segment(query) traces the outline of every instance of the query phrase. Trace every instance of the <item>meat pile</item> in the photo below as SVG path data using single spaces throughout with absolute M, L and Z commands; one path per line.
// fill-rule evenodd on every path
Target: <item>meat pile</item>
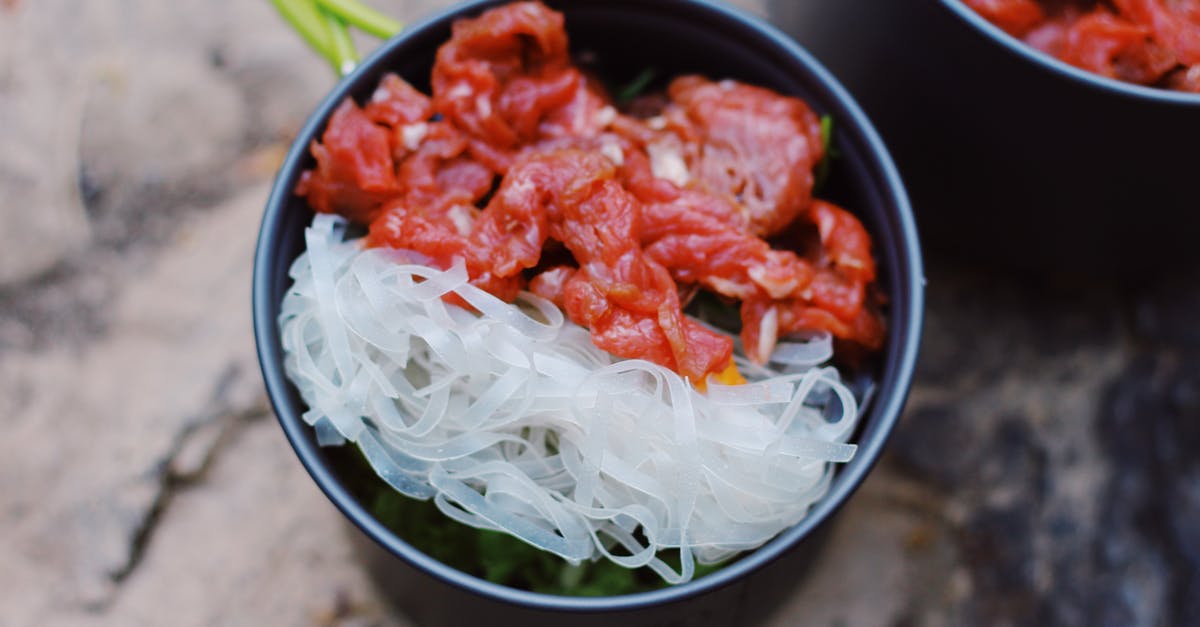
M 572 63 L 562 15 L 537 2 L 518 2 L 454 24 L 452 38 L 438 50 L 429 98 L 395 75 L 386 75 L 366 105 L 343 101 L 311 150 L 317 165 L 304 173 L 296 190 L 316 211 L 337 213 L 369 227 L 367 244 L 416 250 L 444 269 L 461 259 L 474 284 L 510 302 L 523 288 L 556 302 L 573 321 L 589 329 L 595 345 L 619 357 L 648 359 L 701 383 L 709 374 L 727 382 L 738 377 L 732 366 L 732 340 L 683 315 L 684 300 L 701 288 L 740 305 L 746 356 L 763 363 L 779 338 L 800 331 L 828 331 L 841 340 L 877 350 L 884 339 L 870 238 L 855 215 L 812 196 L 814 167 L 824 158 L 819 119 L 803 101 L 730 80 L 716 82 L 697 76 L 678 76 L 663 93 L 644 97 L 620 113 L 600 81 Z M 789 242 L 785 249 L 770 246 L 782 238 Z

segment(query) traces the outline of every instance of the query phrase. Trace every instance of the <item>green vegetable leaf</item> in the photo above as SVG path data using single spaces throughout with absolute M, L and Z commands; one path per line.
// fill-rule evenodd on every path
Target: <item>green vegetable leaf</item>
M 567 589 L 564 593 L 579 596 L 614 596 L 633 593 L 640 591 L 637 579 L 634 571 L 606 560 L 589 563 L 587 577 L 579 581 L 577 585 Z
M 615 98 L 617 104 L 622 106 L 628 104 L 644 92 L 654 79 L 658 71 L 651 67 L 644 70 L 628 83 L 619 89 Z
M 833 143 L 834 121 L 831 115 L 826 114 L 820 117 L 820 135 L 823 151 L 823 157 L 815 169 L 814 186 L 814 191 L 819 190 L 824 186 L 830 174 L 834 160 L 842 156 Z
M 685 309 L 686 313 L 723 331 L 736 335 L 741 332 L 741 321 L 739 305 L 735 302 L 726 300 L 719 296 L 706 290 L 700 290 L 692 299 Z
M 820 136 L 822 143 L 824 155 L 834 155 L 834 147 L 832 146 L 833 120 L 832 116 L 827 114 L 820 117 Z
M 476 529 L 447 518 L 432 502 L 413 499 L 398 493 L 377 477 L 356 447 L 345 446 L 328 449 L 332 464 L 356 498 L 365 505 L 373 516 L 404 540 L 428 556 L 462 572 L 513 588 L 566 596 L 615 596 L 659 589 L 666 585 L 657 574 L 647 568 L 632 570 L 604 559 L 573 565 L 554 555 L 536 548 L 506 533 Z M 725 566 L 721 564 L 716 566 L 696 566 L 696 578 Z M 664 554 L 662 559 L 678 570 L 678 555 Z

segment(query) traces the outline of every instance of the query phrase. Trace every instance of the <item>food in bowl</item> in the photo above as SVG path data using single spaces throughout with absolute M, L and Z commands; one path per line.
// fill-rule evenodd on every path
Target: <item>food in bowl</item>
M 367 103 L 343 102 L 311 149 L 317 166 L 304 174 L 296 190 L 317 212 L 281 308 L 280 329 L 288 373 L 310 408 L 305 415 L 323 443 L 355 442 L 376 472 L 398 492 L 432 502 L 448 517 L 475 527 L 506 532 L 574 564 L 603 557 L 625 567 L 648 567 L 670 584 L 689 581 L 697 567 L 758 546 L 801 519 L 829 486 L 835 463 L 848 461 L 864 391 L 854 392 L 830 362 L 836 344 L 843 359 L 879 349 L 885 330 L 869 235 L 853 213 L 812 197 L 813 173 L 826 154 L 821 121 L 802 101 L 741 83 L 686 76 L 620 110 L 599 80 L 571 61 L 561 15 L 535 2 L 508 5 L 456 23 L 433 68 L 431 99 L 395 76 L 386 76 Z M 706 300 L 711 307 L 740 303 L 740 339 L 685 314 L 687 304 Z
M 1067 0 L 963 0 L 966 5 L 997 26 L 1030 45 L 1070 64 L 1103 76 L 1137 84 L 1200 93 L 1200 0 L 1113 0 L 1107 1 Z

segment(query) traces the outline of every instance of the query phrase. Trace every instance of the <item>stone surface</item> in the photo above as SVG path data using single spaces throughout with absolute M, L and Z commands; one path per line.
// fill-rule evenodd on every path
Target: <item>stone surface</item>
M 0 219 L 7 227 L 0 230 L 0 290 L 49 271 L 87 245 L 90 231 L 75 180 L 79 162 L 78 147 L 84 89 L 78 78 L 66 68 L 65 60 L 54 53 L 43 54 L 43 46 L 26 11 L 0 10 L 0 121 L 0 200 Z
M 96 235 L 104 244 L 125 244 L 130 235 L 158 235 L 168 232 L 177 208 L 224 195 L 232 173 L 227 166 L 241 152 L 249 120 L 241 94 L 232 80 L 199 55 L 170 51 L 147 58 L 132 52 L 114 56 L 105 65 L 102 79 L 95 84 L 84 108 L 80 142 L 81 174 Z M 131 223 L 142 227 L 131 232 Z
M 254 237 L 252 226 L 260 212 L 266 190 L 256 186 L 198 221 L 183 224 L 147 273 L 128 276 L 119 298 L 108 304 L 111 319 L 106 332 L 82 348 L 52 348 L 37 352 L 8 351 L 0 362 L 6 380 L 16 380 L 21 405 L 10 412 L 9 435 L 0 446 L 5 459 L 21 459 L 21 465 L 3 468 L 6 505 L 25 513 L 9 538 L 17 543 L 14 558 L 34 560 L 63 570 L 59 598 L 84 606 L 101 606 L 109 602 L 113 583 L 134 568 L 146 534 L 167 490 L 169 462 L 198 426 L 226 415 L 264 410 L 247 317 L 218 313 L 244 311 Z M 42 546 L 48 552 L 34 556 L 23 550 Z
M 249 321 L 250 260 L 268 184 L 290 139 L 333 81 L 329 68 L 285 29 L 267 1 L 5 0 L 0 8 L 0 218 L 18 227 L 0 230 L 0 495 L 0 625 L 174 624 L 405 625 L 376 596 L 345 538 L 345 522 L 295 460 L 262 395 Z M 950 268 L 933 260 L 923 351 L 910 403 L 884 458 L 840 516 L 818 564 L 771 621 L 772 625 L 1045 624 L 1112 625 L 1200 624 L 1200 404 L 1200 272 L 1185 267 L 1130 291 L 1102 285 L 1021 282 L 979 269 Z M 449 3 L 444 0 L 393 0 L 376 6 L 409 20 Z M 762 14 L 762 1 L 739 3 Z
M 141 564 L 126 580 L 104 616 L 113 624 L 180 625 L 398 625 L 374 597 L 367 578 L 354 561 L 350 545 L 345 540 L 345 522 L 303 470 L 270 416 L 244 421 L 202 482 L 177 492 L 159 521 Z

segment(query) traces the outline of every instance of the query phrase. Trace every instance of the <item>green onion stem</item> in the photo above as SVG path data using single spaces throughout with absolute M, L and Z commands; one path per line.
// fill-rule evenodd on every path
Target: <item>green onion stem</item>
M 616 97 L 617 103 L 621 105 L 627 104 L 633 100 L 643 92 L 655 78 L 656 72 L 655 68 L 646 68 L 620 90 Z
M 308 44 L 315 51 L 321 56 L 333 63 L 331 43 L 330 36 L 320 12 L 313 0 L 270 0 L 281 15 Z
M 344 22 L 354 26 L 378 38 L 386 39 L 398 33 L 403 27 L 401 23 L 357 0 L 316 0 L 317 4 L 327 12 L 336 15 Z
M 829 115 L 823 115 L 820 119 L 820 137 L 822 142 L 823 154 L 830 155 L 833 129 L 833 118 Z
M 834 121 L 831 115 L 821 115 L 820 122 L 820 135 L 823 157 L 816 167 L 814 174 L 814 190 L 821 190 L 824 186 L 830 175 L 832 167 L 832 161 L 841 155 L 833 143 Z
M 353 71 L 359 60 L 358 55 L 348 29 L 346 25 L 339 16 L 321 9 L 327 32 L 331 42 L 332 60 L 337 71 L 343 76 L 347 75 Z

